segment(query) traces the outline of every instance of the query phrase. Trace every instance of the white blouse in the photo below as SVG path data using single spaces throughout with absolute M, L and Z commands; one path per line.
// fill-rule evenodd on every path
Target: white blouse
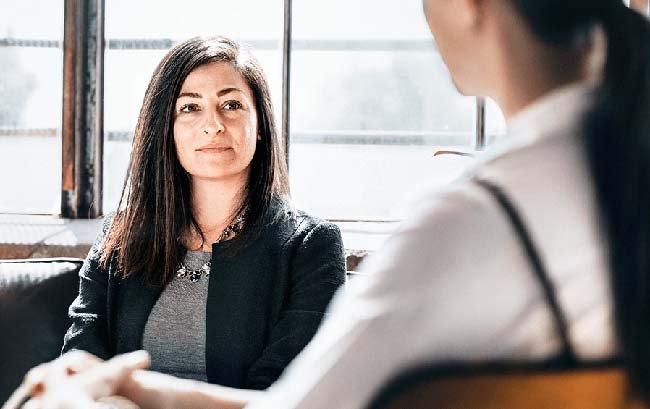
M 588 105 L 590 88 L 583 85 L 573 85 L 554 92 L 532 104 L 511 120 L 506 143 L 491 150 L 467 179 L 459 181 L 446 192 L 428 195 L 414 217 L 404 223 L 399 233 L 394 236 L 362 266 L 368 278 L 347 291 L 339 291 L 330 308 L 330 313 L 315 338 L 289 367 L 264 399 L 251 408 L 358 409 L 364 407 L 382 385 L 404 370 L 423 363 L 504 359 L 529 361 L 547 358 L 558 352 L 561 345 L 549 308 L 520 243 L 503 211 L 486 191 L 471 181 L 471 176 L 488 179 L 502 188 L 515 204 L 545 264 L 568 322 L 571 341 L 578 356 L 584 359 L 607 358 L 615 353 L 612 308 L 610 301 L 606 243 L 602 235 L 593 189 L 579 135 L 578 120 Z

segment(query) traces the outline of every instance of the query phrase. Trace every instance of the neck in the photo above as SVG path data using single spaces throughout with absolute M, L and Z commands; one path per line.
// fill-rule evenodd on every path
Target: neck
M 587 47 L 580 49 L 576 47 L 551 45 L 540 40 L 514 15 L 507 15 L 503 18 L 510 19 L 509 24 L 502 24 L 494 33 L 497 38 L 493 63 L 494 72 L 492 84 L 488 93 L 499 105 L 504 115 L 507 120 L 539 98 L 560 87 L 587 79 L 588 75 L 588 58 L 591 50 Z
M 217 180 L 192 177 L 191 198 L 194 216 L 202 232 L 212 239 L 215 234 L 219 235 L 224 228 L 231 222 L 240 206 L 243 199 L 243 196 L 247 181 L 248 175 L 238 175 L 230 179 L 221 179 Z
M 494 98 L 501 108 L 506 119 L 507 120 L 543 96 L 559 88 L 582 80 L 583 78 L 579 75 L 573 75 L 569 72 L 554 72 L 551 70 L 525 68 L 521 70 L 517 70 L 517 68 L 510 68 L 509 78 L 503 80 L 504 85 L 499 92 L 495 93 Z M 525 74 L 521 71 L 527 71 Z

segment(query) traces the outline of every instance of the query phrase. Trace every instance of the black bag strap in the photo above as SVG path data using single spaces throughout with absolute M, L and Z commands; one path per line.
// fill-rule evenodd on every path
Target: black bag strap
M 555 321 L 555 325 L 563 345 L 560 357 L 560 362 L 569 366 L 577 364 L 578 360 L 569 338 L 567 322 L 558 302 L 553 284 L 550 280 L 543 262 L 517 210 L 512 202 L 501 188 L 489 181 L 477 179 L 476 183 L 487 191 L 497 202 L 507 216 L 524 248 L 534 273 L 540 284 Z

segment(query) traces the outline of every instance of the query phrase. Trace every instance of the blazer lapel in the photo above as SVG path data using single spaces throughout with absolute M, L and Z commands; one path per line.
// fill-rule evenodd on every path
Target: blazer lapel
M 116 320 L 115 325 L 116 331 L 116 353 L 120 354 L 137 350 L 142 348 L 142 339 L 146 323 L 153 307 L 162 292 L 162 288 L 156 288 L 146 285 L 141 277 L 131 277 L 121 281 L 118 296 Z

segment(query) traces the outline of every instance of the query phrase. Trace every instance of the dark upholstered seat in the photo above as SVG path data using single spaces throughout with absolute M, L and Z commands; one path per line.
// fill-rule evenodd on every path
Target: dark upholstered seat
M 0 403 L 4 402 L 19 384 L 27 371 L 38 364 L 49 361 L 59 356 L 65 332 L 70 325 L 67 314 L 68 307 L 77 295 L 79 278 L 77 274 L 84 260 L 78 259 L 30 259 L 26 260 L 0 260 Z

